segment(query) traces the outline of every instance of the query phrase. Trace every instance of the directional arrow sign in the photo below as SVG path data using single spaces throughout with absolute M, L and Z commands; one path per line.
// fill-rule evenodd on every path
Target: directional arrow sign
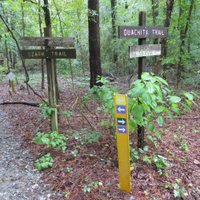
M 124 118 L 117 118 L 117 121 L 118 125 L 126 126 L 126 119 Z
M 116 132 L 117 145 L 118 155 L 119 176 L 119 181 L 120 189 L 127 192 L 131 192 L 131 181 L 130 164 L 130 150 L 129 133 L 128 112 L 128 99 L 127 95 L 121 94 L 115 94 L 114 97 L 115 116 Z
M 120 114 L 126 114 L 126 106 L 116 106 L 117 113 Z
M 118 126 L 118 132 L 121 133 L 125 133 L 123 134 L 127 133 L 127 130 L 125 126 Z

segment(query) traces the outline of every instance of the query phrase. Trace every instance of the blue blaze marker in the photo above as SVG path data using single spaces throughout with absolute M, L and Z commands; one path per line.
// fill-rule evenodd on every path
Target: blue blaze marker
M 118 114 L 126 114 L 126 106 L 116 106 L 116 110 Z
M 118 132 L 121 133 L 125 133 L 123 134 L 127 133 L 127 131 L 126 126 L 118 126 Z

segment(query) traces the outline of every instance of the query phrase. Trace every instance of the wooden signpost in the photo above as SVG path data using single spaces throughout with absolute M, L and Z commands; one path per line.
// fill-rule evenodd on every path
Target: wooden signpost
M 48 46 L 53 47 L 69 47 L 67 48 L 72 47 L 73 49 L 74 45 L 74 39 L 72 38 L 52 37 L 54 38 L 50 37 L 23 37 L 21 41 L 20 42 L 21 45 L 24 46 L 46 46 L 45 40 L 46 41 L 48 41 Z
M 35 47 L 33 46 L 39 47 L 44 46 L 44 49 L 31 49 L 21 50 L 21 55 L 22 55 L 24 59 L 46 59 L 47 72 L 48 88 L 48 93 L 49 107 L 54 109 L 54 111 L 51 115 L 51 127 L 52 131 L 58 131 L 58 115 L 56 97 L 56 78 L 55 63 L 54 59 L 75 59 L 76 57 L 76 51 L 74 47 L 75 46 L 73 38 L 45 37 L 23 37 L 20 43 L 24 48 L 24 46 Z M 45 32 L 47 36 L 51 36 L 49 28 L 45 28 Z M 64 48 L 56 48 L 58 47 L 66 47 Z
M 146 43 L 146 38 L 163 38 L 167 37 L 168 32 L 166 28 L 156 27 L 150 27 L 146 26 L 146 13 L 144 12 L 140 12 L 139 15 L 139 26 L 119 26 L 118 28 L 118 32 L 119 38 L 138 38 L 138 46 L 130 46 L 129 49 L 129 55 L 130 59 L 134 58 L 134 57 L 138 58 L 138 79 L 141 79 L 142 72 L 145 65 L 145 58 L 146 56 L 150 56 L 161 55 L 161 46 L 160 44 L 156 45 L 152 45 L 152 44 L 148 45 L 144 43 Z M 142 126 L 138 126 L 137 130 L 138 134 L 138 148 L 143 148 L 144 146 L 144 127 Z M 126 148 L 126 146 L 123 147 Z
M 129 137 L 129 130 L 128 111 L 128 97 L 125 95 L 119 94 L 115 94 L 114 97 L 115 118 L 116 128 L 117 146 L 118 152 L 118 161 L 119 169 L 120 189 L 129 192 L 131 191 L 130 164 L 130 156 Z
M 39 49 L 35 50 L 36 49 L 32 50 L 33 49 L 29 50 L 21 50 L 21 51 L 23 58 L 28 59 L 47 59 L 45 58 L 54 59 L 62 59 L 64 58 L 69 59 L 76 58 L 76 50 L 74 49 L 51 49 L 47 51 L 48 50 L 43 50 Z
M 167 36 L 167 30 L 166 28 L 156 27 L 146 27 L 145 24 L 147 24 L 143 22 L 142 25 L 136 26 L 119 26 L 119 38 L 163 38 Z M 143 19 L 142 19 L 143 21 L 145 20 Z M 142 11 L 141 13 L 143 13 Z M 142 16 L 141 18 L 143 18 Z
M 152 56 L 161 55 L 161 44 L 152 44 L 148 45 L 143 45 L 133 46 L 129 46 L 129 55 L 130 59 L 134 58 L 135 57 L 143 57 Z

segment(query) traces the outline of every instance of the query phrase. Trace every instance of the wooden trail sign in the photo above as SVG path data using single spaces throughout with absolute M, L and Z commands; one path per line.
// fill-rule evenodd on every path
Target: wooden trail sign
M 56 59 L 61 59 L 65 58 L 68 59 L 72 59 L 76 58 L 76 50 L 74 49 L 54 49 L 46 50 L 42 50 L 36 49 L 38 50 L 32 49 L 34 50 L 21 50 L 22 55 L 24 59 L 49 59 L 47 58 Z
M 120 184 L 120 189 L 127 192 L 131 192 L 130 163 L 130 153 L 129 138 L 129 134 L 128 115 L 128 97 L 125 95 L 119 94 L 115 94 L 114 97 L 115 118 L 116 128 L 117 146 L 118 154 L 119 174 Z
M 135 57 L 141 57 L 152 56 L 161 55 L 161 44 L 150 44 L 148 45 L 143 45 L 133 46 L 129 46 L 129 58 L 131 59 Z
M 54 110 L 51 115 L 51 130 L 54 131 L 58 131 L 58 113 L 56 95 L 56 75 L 55 60 L 64 58 L 67 59 L 75 59 L 76 57 L 76 51 L 74 47 L 75 46 L 74 39 L 72 38 L 61 38 L 57 37 L 53 38 L 54 37 L 48 37 L 51 36 L 51 31 L 50 27 L 46 27 L 44 31 L 46 37 L 27 37 L 23 38 L 20 42 L 23 47 L 25 46 L 29 46 L 33 47 L 34 46 L 40 47 L 44 46 L 44 49 L 35 49 L 21 50 L 21 54 L 24 59 L 46 59 L 47 72 L 48 90 L 48 97 L 49 107 L 54 109 Z M 65 49 L 62 48 L 58 49 L 55 47 L 65 47 Z
M 53 47 L 74 47 L 74 45 L 75 43 L 73 38 L 69 38 L 55 37 L 23 37 L 20 42 L 21 45 L 24 46 L 46 46 L 46 41 L 48 41 L 48 46 Z
M 129 47 L 129 55 L 130 59 L 136 57 L 138 57 L 138 79 L 141 79 L 142 72 L 145 65 L 145 60 L 146 56 L 162 55 L 161 54 L 161 45 L 156 45 L 150 44 L 152 45 L 146 45 L 146 38 L 163 38 L 167 37 L 168 31 L 168 29 L 164 27 L 150 27 L 146 26 L 146 13 L 144 12 L 140 12 L 139 15 L 139 26 L 119 26 L 118 29 L 118 34 L 119 38 L 138 38 L 138 46 L 134 46 Z M 144 146 L 144 127 L 138 125 L 138 130 L 137 128 L 138 136 L 138 148 L 143 148 Z
M 119 26 L 118 28 L 119 38 L 163 38 L 167 36 L 167 30 L 166 28 L 156 27 L 137 26 L 136 26 Z

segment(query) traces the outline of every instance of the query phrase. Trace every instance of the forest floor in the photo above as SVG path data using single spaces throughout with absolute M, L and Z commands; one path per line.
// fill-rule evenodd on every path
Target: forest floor
M 184 199 L 189 200 L 200 200 L 200 101 L 192 108 L 192 112 L 186 112 L 180 116 L 176 116 L 173 121 L 168 120 L 165 126 L 159 129 L 162 139 L 158 139 L 156 145 L 147 141 L 146 142 L 150 149 L 144 154 L 150 157 L 154 154 L 166 157 L 169 167 L 164 174 L 160 175 L 155 165 L 144 161 L 135 159 L 132 165 L 133 169 L 131 173 L 132 191 L 129 195 L 118 188 L 118 178 L 117 155 L 116 141 L 114 135 L 115 129 L 99 123 L 103 120 L 112 120 L 101 112 L 96 110 L 97 104 L 92 100 L 83 110 L 82 106 L 82 98 L 87 92 L 88 85 L 80 84 L 73 89 L 62 80 L 62 87 L 60 93 L 60 112 L 67 111 L 68 117 L 60 116 L 59 123 L 59 132 L 64 134 L 68 137 L 67 145 L 67 149 L 65 153 L 48 148 L 42 145 L 38 145 L 33 142 L 36 132 L 47 132 L 50 130 L 49 125 L 49 120 L 42 118 L 38 108 L 19 104 L 0 105 L 0 121 L 1 125 L 0 130 L 0 143 L 1 147 L 0 152 L 1 157 L 0 164 L 0 199 L 5 200 L 16 200 L 15 195 L 23 194 L 24 196 L 19 196 L 21 200 L 29 199 L 90 200 L 169 200 L 175 199 L 174 193 L 180 196 L 185 196 Z M 8 91 L 8 85 L 5 83 L 0 83 L 0 103 L 5 102 L 23 101 L 30 102 L 40 102 L 39 98 L 32 94 L 28 94 L 27 90 L 19 84 L 16 88 L 16 92 L 12 97 Z M 46 169 L 39 174 L 34 168 L 34 160 L 48 152 L 50 152 L 54 160 L 54 164 L 52 168 Z M 41 91 L 38 86 L 36 91 L 46 98 L 46 90 Z M 134 147 L 136 139 L 135 134 L 132 133 L 130 137 Z M 96 137 L 100 140 L 95 143 Z M 27 179 L 26 183 L 20 182 Z

